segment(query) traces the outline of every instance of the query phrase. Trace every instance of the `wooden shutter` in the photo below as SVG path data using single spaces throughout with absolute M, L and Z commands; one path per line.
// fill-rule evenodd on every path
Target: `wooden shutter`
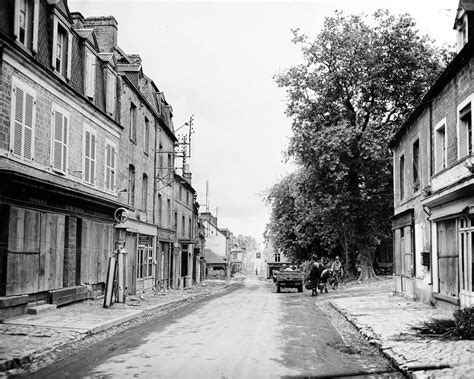
M 66 77 L 69 81 L 71 78 L 71 69 L 72 49 L 72 34 L 68 32 L 67 35 L 68 35 L 67 44 L 68 42 L 67 51 L 67 60 L 66 73 Z
M 58 29 L 58 21 L 55 17 L 53 23 L 53 36 L 52 55 L 52 59 L 51 63 L 54 70 L 56 70 L 56 51 L 57 47 Z
M 24 106 L 24 90 L 18 87 L 14 87 L 14 98 L 13 112 L 14 116 L 13 133 L 13 142 L 12 147 L 13 153 L 22 156 L 23 134 Z
M 13 34 L 15 38 L 18 38 L 19 34 L 19 25 L 20 7 L 20 0 L 15 0 L 14 9 L 14 27 Z
M 54 110 L 53 115 L 53 154 L 52 165 L 54 169 L 65 173 L 67 168 L 67 149 L 68 127 L 68 118 L 63 112 L 58 110 Z
M 35 115 L 34 109 L 35 99 L 30 93 L 26 93 L 25 99 L 24 126 L 24 143 L 23 154 L 24 158 L 29 159 L 33 159 L 33 133 L 34 113 Z
M 95 184 L 95 165 L 96 157 L 95 159 L 96 149 L 96 137 L 90 130 L 85 130 L 84 161 L 84 180 L 91 184 Z
M 38 48 L 38 40 L 39 12 L 39 0 L 34 0 L 33 19 L 33 25 L 32 46 L 32 51 L 37 54 Z

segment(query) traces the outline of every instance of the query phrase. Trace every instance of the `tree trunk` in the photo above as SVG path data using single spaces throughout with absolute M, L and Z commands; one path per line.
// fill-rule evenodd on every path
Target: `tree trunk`
M 366 246 L 362 246 L 359 252 L 359 257 L 358 257 L 360 264 L 360 272 L 358 280 L 361 281 L 366 281 L 377 277 L 373 268 L 372 249 Z

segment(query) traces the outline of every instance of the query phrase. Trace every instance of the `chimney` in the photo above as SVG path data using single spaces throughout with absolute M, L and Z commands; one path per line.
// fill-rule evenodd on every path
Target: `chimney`
M 73 22 L 74 28 L 77 29 L 83 29 L 84 27 L 83 21 L 84 19 L 83 15 L 79 12 L 72 12 L 71 15 Z
M 141 64 L 142 61 L 140 55 L 136 54 L 127 54 L 127 56 L 133 63 L 137 64 Z
M 192 175 L 190 171 L 189 164 L 185 164 L 183 168 L 182 175 L 183 178 L 190 186 L 191 184 Z
M 113 52 L 117 44 L 117 38 L 118 24 L 116 20 L 113 16 L 106 16 L 102 17 L 90 17 L 83 20 L 84 28 L 90 28 L 94 29 L 98 43 L 100 52 Z

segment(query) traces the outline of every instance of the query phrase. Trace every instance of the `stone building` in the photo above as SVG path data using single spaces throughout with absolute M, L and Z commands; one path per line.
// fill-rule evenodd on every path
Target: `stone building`
M 173 217 L 178 206 L 184 205 L 192 216 L 193 226 L 197 219 L 197 205 L 190 182 L 184 185 L 193 198 L 188 205 L 176 199 L 177 184 L 175 176 L 176 137 L 174 133 L 172 108 L 154 82 L 144 74 L 139 55 L 125 53 L 117 44 L 118 24 L 112 16 L 84 18 L 80 13 L 71 13 L 66 1 L 34 0 L 8 0 L 0 2 L 0 71 L 0 291 L 2 314 L 24 313 L 29 301 L 45 301 L 61 304 L 82 299 L 103 290 L 106 277 L 108 258 L 114 255 L 118 243 L 125 244 L 127 255 L 124 272 L 126 291 L 132 294 L 154 288 L 168 288 L 179 284 L 172 281 L 174 273 L 179 277 L 181 257 L 173 262 L 173 254 L 179 243 L 177 226 Z M 120 207 L 127 209 L 128 219 L 125 223 L 116 222 L 116 212 Z M 183 234 L 181 241 L 183 246 L 194 238 Z
M 396 291 L 439 306 L 455 308 L 474 304 L 474 158 L 473 153 L 474 137 L 472 131 L 472 110 L 474 99 L 474 2 L 470 0 L 460 0 L 454 26 L 457 36 L 458 52 L 453 60 L 428 91 L 419 105 L 397 132 L 392 141 L 394 172 L 394 198 L 395 214 L 392 220 L 394 235 L 394 285 Z
M 118 197 L 116 172 L 122 126 L 120 122 L 115 82 L 117 74 L 114 62 L 101 52 L 94 32 L 80 25 L 75 25 L 74 19 L 65 2 L 9 0 L 0 2 L 1 77 L 0 82 L 0 216 L 0 296 L 5 297 L 3 313 L 23 312 L 29 301 L 49 301 L 61 304 L 86 297 L 91 290 L 101 290 L 106 277 L 107 261 L 114 248 L 114 212 L 120 205 Z

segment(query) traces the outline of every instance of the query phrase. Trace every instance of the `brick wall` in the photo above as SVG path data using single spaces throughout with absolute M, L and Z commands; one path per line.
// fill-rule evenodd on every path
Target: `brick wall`
M 117 21 L 111 16 L 106 17 L 90 17 L 83 20 L 84 26 L 86 28 L 92 28 L 95 30 L 97 41 L 99 46 L 100 52 L 113 52 L 115 47 L 117 46 Z

